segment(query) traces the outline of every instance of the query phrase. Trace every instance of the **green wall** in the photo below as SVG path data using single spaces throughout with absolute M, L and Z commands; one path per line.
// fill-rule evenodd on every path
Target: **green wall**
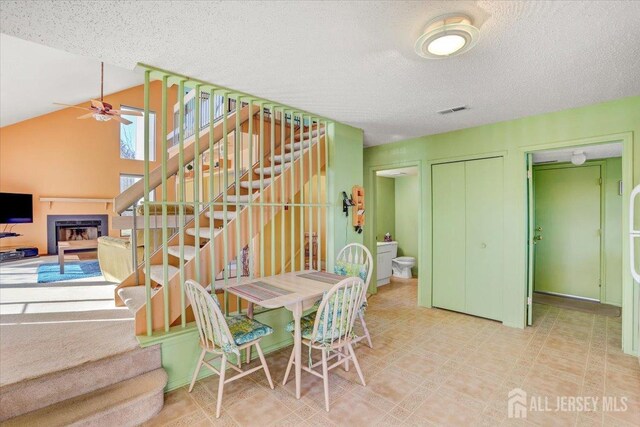
M 640 97 L 636 96 L 590 106 L 529 117 L 366 148 L 364 154 L 364 181 L 369 203 L 375 202 L 375 171 L 388 168 L 416 165 L 420 167 L 420 264 L 423 270 L 429 267 L 431 260 L 431 244 L 429 231 L 431 226 L 430 177 L 432 163 L 478 158 L 498 155 L 504 157 L 504 205 L 495 207 L 503 210 L 505 220 L 504 227 L 503 321 L 505 325 L 523 328 L 526 323 L 526 167 L 525 152 L 563 144 L 578 144 L 624 140 L 626 145 L 625 160 L 633 174 L 633 184 L 624 186 L 627 196 L 640 177 L 640 142 L 636 135 L 640 134 Z M 623 286 L 623 347 L 628 354 L 637 351 L 637 315 L 638 287 L 629 282 L 630 274 L 624 271 L 624 279 L 629 286 Z M 431 279 L 428 273 L 419 276 L 419 305 L 431 306 Z M 370 230 L 365 228 L 365 243 L 375 253 L 375 234 Z M 623 261 L 628 269 L 628 261 L 623 257 Z
M 418 192 L 418 175 L 395 178 L 395 232 L 394 239 L 398 241 L 398 256 L 410 256 L 416 258 L 416 264 L 412 271 L 413 275 L 417 277 L 419 268 L 418 245 L 418 238 L 417 233 L 420 214 Z
M 620 158 L 613 158 L 611 159 L 606 159 L 603 183 L 605 192 L 604 208 L 605 222 L 604 249 L 604 262 L 605 268 L 604 275 L 605 297 L 603 302 L 614 305 L 622 306 L 622 252 L 621 247 L 623 242 L 621 217 L 622 209 L 622 197 L 619 193 L 619 181 L 622 180 L 622 163 Z
M 381 177 L 376 177 L 377 182 L 376 191 L 376 241 L 383 241 L 386 233 L 390 233 L 393 239 L 396 239 L 396 206 L 395 202 L 396 196 L 395 178 Z
M 327 198 L 331 206 L 327 215 L 329 236 L 328 259 L 327 271 L 333 271 L 333 261 L 340 250 L 348 243 L 363 243 L 363 234 L 356 233 L 352 224 L 352 209 L 347 218 L 342 211 L 342 190 L 351 195 L 353 185 L 363 185 L 363 130 L 339 123 L 329 125 L 329 165 L 327 189 Z M 370 210 L 366 207 L 375 205 L 365 205 L 365 230 L 375 229 L 375 223 L 369 215 Z

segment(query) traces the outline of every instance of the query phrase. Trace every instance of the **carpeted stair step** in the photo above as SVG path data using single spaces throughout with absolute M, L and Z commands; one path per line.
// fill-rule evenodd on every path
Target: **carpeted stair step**
M 74 425 L 93 426 L 136 426 L 148 420 L 160 412 L 164 403 L 164 388 L 167 383 L 168 376 L 163 369 L 159 368 L 130 379 L 78 396 L 8 420 L 3 423 L 3 427 L 24 426 L 45 426 L 50 427 Z
M 210 228 L 208 227 L 200 227 L 199 230 L 199 236 L 197 237 L 208 239 L 210 238 Z M 189 228 L 187 229 L 186 230 L 186 234 L 193 236 L 197 236 L 195 228 Z M 218 235 L 222 230 L 218 229 L 214 229 L 214 237 Z
M 271 176 L 272 169 L 270 165 L 266 167 L 260 168 L 259 167 L 254 169 L 255 174 L 260 175 L 261 171 L 263 172 L 264 176 Z M 275 175 L 278 175 L 282 173 L 282 171 L 290 166 L 290 163 L 286 163 L 282 164 L 279 164 L 273 167 L 273 171 Z
M 279 164 L 284 163 L 291 162 L 292 156 L 294 160 L 298 159 L 301 155 L 302 151 L 298 150 L 292 153 L 290 152 L 283 155 L 275 155 L 274 158 L 274 162 Z M 304 150 L 305 154 L 308 150 Z
M 303 145 L 305 149 L 309 147 L 308 131 L 303 134 L 303 142 L 294 142 L 294 144 L 289 143 L 285 145 L 285 151 L 292 151 L 292 145 L 293 147 L 293 151 L 301 150 L 300 149 Z M 311 144 L 317 142 L 318 131 L 313 129 L 312 134 Z M 325 132 L 323 128 L 320 131 L 320 135 L 324 135 Z M 299 135 L 294 138 L 299 140 Z
M 157 284 L 164 285 L 163 265 L 150 265 L 150 276 L 151 280 L 157 283 Z M 174 275 L 178 273 L 179 271 L 178 267 L 170 265 L 168 267 L 168 277 L 169 279 Z M 144 272 L 144 267 L 143 270 Z
M 253 179 L 251 183 L 252 188 L 255 190 L 259 190 L 260 188 L 260 180 L 258 179 Z M 269 185 L 271 184 L 271 178 L 263 178 L 263 188 L 265 188 Z M 248 181 L 244 181 L 240 184 L 242 188 L 250 189 L 250 186 Z
M 224 212 L 222 211 L 214 211 L 213 214 L 213 219 L 216 220 L 224 220 Z M 229 221 L 235 219 L 236 215 L 236 211 L 227 211 L 227 220 Z M 211 213 L 208 211 L 206 211 L 204 215 L 211 219 Z
M 101 389 L 157 369 L 161 367 L 161 350 L 159 344 L 144 348 L 138 348 L 118 354 L 92 361 L 70 368 L 50 373 L 34 378 L 1 387 L 0 392 L 0 422 L 30 412 Z
M 189 261 L 194 258 L 196 254 L 196 250 L 195 246 L 185 245 L 183 253 L 185 261 Z M 168 246 L 167 251 L 169 254 L 178 258 L 180 257 L 180 245 L 176 246 Z
M 122 300 L 126 306 L 132 313 L 136 313 L 146 302 L 146 295 L 145 286 L 133 286 L 121 288 L 117 291 L 118 295 Z M 152 290 L 152 295 L 158 291 Z
M 256 198 L 257 197 L 259 193 L 257 192 L 252 195 L 228 195 L 227 198 L 228 203 L 248 203 L 251 197 L 252 200 Z

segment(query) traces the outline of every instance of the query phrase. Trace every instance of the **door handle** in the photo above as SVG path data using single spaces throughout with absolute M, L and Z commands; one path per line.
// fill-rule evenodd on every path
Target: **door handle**
M 537 235 L 533 237 L 533 243 L 535 244 L 539 241 L 543 240 L 543 236 L 541 235 Z

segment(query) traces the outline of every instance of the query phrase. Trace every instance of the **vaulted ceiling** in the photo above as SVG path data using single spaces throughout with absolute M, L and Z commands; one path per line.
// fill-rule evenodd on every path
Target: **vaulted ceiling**
M 0 29 L 2 33 L 131 70 L 139 61 L 295 106 L 364 129 L 366 146 L 565 109 L 640 94 L 640 25 L 640 1 L 427 1 L 187 2 L 139 2 L 3 1 L 0 5 Z M 471 16 L 481 32 L 476 48 L 462 55 L 442 60 L 425 60 L 413 52 L 413 44 L 431 18 L 449 12 L 463 12 Z M 469 105 L 469 110 L 442 116 L 436 111 L 460 105 Z

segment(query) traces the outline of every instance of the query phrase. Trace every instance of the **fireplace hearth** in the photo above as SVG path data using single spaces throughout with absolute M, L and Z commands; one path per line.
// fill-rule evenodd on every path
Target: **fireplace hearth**
M 47 250 L 48 254 L 57 254 L 57 250 L 58 242 L 62 241 L 79 240 L 94 240 L 101 236 L 108 235 L 108 215 L 49 215 L 47 218 Z

